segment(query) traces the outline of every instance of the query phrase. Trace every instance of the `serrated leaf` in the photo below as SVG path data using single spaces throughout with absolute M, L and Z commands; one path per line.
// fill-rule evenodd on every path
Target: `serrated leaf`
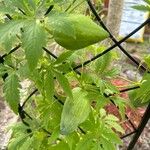
M 23 150 L 29 150 L 31 145 L 32 145 L 33 139 L 32 137 L 28 137 L 24 143 L 20 146 L 19 147 L 20 150 L 22 149 Z M 18 145 L 17 144 L 17 146 L 18 146 Z
M 47 69 L 44 80 L 44 88 L 46 96 L 46 99 L 51 100 L 53 99 L 54 93 L 54 78 L 52 73 L 50 69 Z
M 87 96 L 87 92 L 78 87 L 72 90 L 73 94 L 73 99 L 67 98 L 64 105 L 61 117 L 60 129 L 62 134 L 66 134 L 65 135 L 70 133 L 77 129 L 78 125 L 84 122 L 87 118 L 90 112 L 90 105 Z
M 119 119 L 113 115 L 109 114 L 105 117 L 106 120 L 115 121 L 119 121 Z
M 119 132 L 124 133 L 124 130 L 117 122 L 111 121 L 110 120 L 108 121 L 109 120 L 105 121 L 105 123 L 106 123 L 111 127 L 115 129 L 115 130 Z
M 0 65 L 0 77 L 1 77 L 6 73 L 7 73 L 8 68 L 5 66 L 1 64 Z
M 29 67 L 27 63 L 26 63 L 22 65 L 21 64 L 19 69 L 18 67 L 17 73 L 18 72 L 20 76 L 26 78 L 30 78 L 31 77 L 31 73 Z
M 19 94 L 19 81 L 18 76 L 14 73 L 13 73 L 7 77 L 5 82 L 4 85 L 4 94 L 7 102 L 10 106 L 13 111 L 17 114 L 18 112 L 18 106 L 20 97 Z
M 69 63 L 61 63 L 63 64 L 55 65 L 54 68 L 59 71 L 64 73 L 68 73 L 68 72 L 72 71 Z
M 62 108 L 62 107 L 56 100 L 52 101 L 47 100 L 43 100 L 43 98 L 37 97 L 36 100 L 37 106 L 37 110 L 39 113 L 42 125 L 47 129 L 50 131 L 53 130 L 51 131 L 55 130 L 55 129 L 60 123 Z
M 27 136 L 29 135 L 23 134 L 19 136 L 19 137 L 11 139 L 9 145 L 8 146 L 8 150 L 14 150 L 18 149 L 22 146 L 24 142 L 27 142 L 25 141 L 29 138 Z
M 54 63 L 54 64 L 58 64 L 63 62 L 73 54 L 73 51 L 67 51 L 63 53 L 57 58 L 57 59 Z
M 112 131 L 113 130 L 106 128 L 108 129 L 103 130 L 102 135 L 103 133 L 103 138 L 104 136 L 107 140 L 108 138 L 110 142 L 116 144 L 121 144 L 122 146 L 122 141 L 121 140 L 116 133 Z
M 75 150 L 86 150 L 84 149 L 88 150 L 92 150 L 91 149 L 93 145 L 93 140 L 95 137 L 95 135 L 93 134 L 86 134 L 86 135 L 82 137 L 82 140 L 81 138 L 79 142 L 78 142 L 76 147 Z
M 54 71 L 56 78 L 64 91 L 70 98 L 73 98 L 71 88 L 69 84 L 68 80 L 65 76 L 60 73 L 56 71 Z
M 39 60 L 42 56 L 43 52 L 42 47 L 45 46 L 46 42 L 46 34 L 43 28 L 39 22 L 35 20 L 33 20 L 33 22 L 32 20 L 24 30 L 22 37 L 22 45 L 25 51 L 26 56 L 29 66 L 31 70 L 35 69 Z
M 103 74 L 103 73 L 110 65 L 111 60 L 112 56 L 112 54 L 111 53 L 107 53 L 107 54 L 103 56 L 96 60 L 95 65 L 95 71 L 100 73 Z
M 99 113 L 100 111 L 100 116 L 101 118 L 106 116 L 106 112 L 105 109 L 101 108 L 103 109 L 100 109 Z
M 118 105 L 119 109 L 119 113 L 120 113 L 122 119 L 124 120 L 125 118 L 125 113 L 126 107 L 124 103 L 119 103 Z
M 6 23 L 1 23 L 0 26 L 0 35 L 1 33 L 0 40 L 0 44 L 4 45 L 7 50 L 9 49 L 10 51 L 10 49 L 12 46 L 12 45 L 17 37 L 16 35 L 18 34 L 19 36 L 20 32 L 20 29 L 24 27 L 26 25 L 27 21 L 25 20 L 12 20 Z
M 149 74 L 145 74 L 143 77 L 143 78 L 141 82 L 140 88 L 130 92 L 129 95 L 131 103 L 136 107 L 138 107 L 146 105 L 150 102 L 150 87 L 149 89 L 150 85 L 149 87 L 150 83 L 149 85 L 150 81 L 150 76 Z
M 26 14 L 31 14 L 31 10 L 29 9 L 29 5 L 28 1 L 22 0 L 17 1 L 19 0 L 5 0 L 5 4 L 10 7 L 13 7 L 14 9 L 14 10 L 19 8 L 20 9 Z

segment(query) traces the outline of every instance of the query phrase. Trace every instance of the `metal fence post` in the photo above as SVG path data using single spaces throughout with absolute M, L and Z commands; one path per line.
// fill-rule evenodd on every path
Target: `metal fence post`
M 150 118 L 150 104 L 149 104 L 145 112 L 140 124 L 138 128 L 136 133 L 135 134 L 128 147 L 127 150 L 132 150 L 134 147 L 137 141 L 145 127 L 147 123 Z

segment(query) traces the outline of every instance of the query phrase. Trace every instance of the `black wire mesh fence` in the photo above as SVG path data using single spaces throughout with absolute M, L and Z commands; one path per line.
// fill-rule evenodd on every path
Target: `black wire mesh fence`
M 137 32 L 142 28 L 149 23 L 150 23 L 150 18 L 149 18 L 133 31 L 125 37 L 119 41 L 116 40 L 116 39 L 111 33 L 101 19 L 95 9 L 91 1 L 89 0 L 87 0 L 87 2 L 90 8 L 96 19 L 99 23 L 109 34 L 110 39 L 112 40 L 114 44 L 102 52 L 81 64 L 80 64 L 73 68 L 73 69 L 76 73 L 80 75 L 81 73 L 76 69 L 78 69 L 89 64 L 95 60 L 108 53 L 114 49 L 114 48 L 118 47 L 120 51 L 124 53 L 132 62 L 136 64 L 137 68 L 139 68 L 143 70 L 145 72 L 147 71 L 145 67 L 142 65 L 125 50 L 121 45 L 124 42 Z M 146 110 L 138 127 L 137 129 L 134 124 L 129 118 L 126 114 L 125 117 L 133 128 L 133 130 L 132 132 L 122 136 L 121 139 L 123 139 L 134 134 L 134 135 L 127 149 L 128 150 L 132 150 L 141 134 L 145 127 L 150 117 L 150 104 L 149 104 Z M 35 89 L 26 99 L 21 106 L 21 104 L 19 104 L 18 108 L 18 112 L 22 122 L 27 126 L 31 126 L 25 121 L 26 116 L 27 117 L 32 120 L 33 119 L 24 109 L 25 106 L 29 99 L 37 92 L 38 92 L 38 89 Z M 21 46 L 21 44 L 19 44 L 8 53 L 1 56 L 0 57 L 0 62 L 2 65 L 5 61 L 5 57 L 12 54 L 13 53 L 18 50 Z M 128 88 L 126 89 L 120 90 L 120 93 L 122 93 L 126 92 L 140 88 L 139 86 L 135 86 L 135 87 Z M 55 59 L 57 59 L 57 56 L 50 52 L 47 48 L 43 47 L 43 49 L 44 51 Z M 55 94 L 54 97 L 61 105 L 65 105 L 64 104 Z M 50 132 L 43 128 L 42 128 L 44 132 L 46 132 L 50 137 L 51 133 Z M 80 131 L 84 134 L 87 132 L 82 129 L 83 128 L 78 127 Z M 3 77 L 4 81 L 7 76 L 8 76 L 7 72 Z M 51 6 L 46 13 L 47 15 L 52 8 L 52 6 Z M 112 95 L 108 95 L 104 94 L 105 97 L 109 97 Z M 10 19 L 13 19 L 8 15 L 7 13 L 7 17 Z M 112 100 L 111 102 L 115 105 L 115 104 Z M 32 131 L 27 131 L 30 132 Z

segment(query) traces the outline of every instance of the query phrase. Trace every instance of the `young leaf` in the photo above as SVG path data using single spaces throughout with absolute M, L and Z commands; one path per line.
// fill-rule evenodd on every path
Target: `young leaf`
M 145 74 L 143 77 L 143 79 L 142 79 L 140 88 L 136 90 L 130 92 L 129 95 L 130 99 L 132 104 L 136 107 L 147 105 L 150 101 L 150 89 L 149 87 L 150 83 L 149 85 L 150 80 L 150 76 L 149 74 Z
M 109 114 L 105 117 L 106 120 L 115 121 L 119 121 L 119 119 L 113 115 Z
M 32 70 L 36 67 L 39 60 L 42 56 L 43 52 L 42 47 L 45 46 L 46 42 L 46 35 L 44 30 L 41 25 L 38 21 L 33 20 L 33 22 L 32 20 L 24 30 L 22 37 L 22 44 L 25 51 L 26 56 L 30 69 Z
M 5 82 L 4 85 L 4 93 L 6 100 L 10 106 L 13 111 L 17 114 L 18 112 L 18 106 L 20 97 L 19 96 L 19 81 L 18 76 L 14 73 L 13 73 L 7 77 Z
M 72 93 L 68 80 L 65 76 L 60 73 L 56 71 L 54 71 L 56 78 L 63 89 L 65 93 L 70 97 L 68 98 L 73 98 Z
M 77 87 L 72 90 L 73 94 L 73 100 L 68 97 L 65 102 L 62 113 L 61 117 L 61 121 L 60 128 L 62 134 L 68 134 L 72 132 L 77 129 L 78 125 L 84 122 L 87 118 L 90 112 L 90 105 L 87 96 L 87 92 L 83 91 L 81 88 Z
M 106 124 L 110 125 L 108 126 L 111 127 L 115 129 L 117 131 L 121 133 L 124 133 L 124 129 L 116 122 L 110 120 L 108 121 L 107 119 Z

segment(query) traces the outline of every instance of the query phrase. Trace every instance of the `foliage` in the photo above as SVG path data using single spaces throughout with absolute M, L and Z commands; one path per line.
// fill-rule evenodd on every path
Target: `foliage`
M 22 122 L 13 127 L 13 134 L 8 146 L 8 150 L 24 150 L 28 149 L 39 150 L 80 150 L 84 149 L 95 150 L 115 150 L 117 145 L 122 143 L 117 133 L 123 133 L 123 130 L 119 123 L 120 120 L 113 115 L 107 114 L 104 108 L 108 104 L 114 102 L 119 108 L 122 119 L 124 117 L 126 104 L 120 97 L 119 89 L 111 83 L 111 79 L 118 74 L 118 68 L 112 68 L 112 60 L 116 59 L 116 54 L 112 52 L 106 54 L 94 61 L 85 69 L 82 67 L 78 71 L 74 69 L 75 65 L 83 62 L 91 56 L 88 55 L 96 56 L 104 51 L 106 47 L 95 44 L 103 40 L 108 37 L 108 33 L 94 22 L 88 17 L 75 11 L 78 6 L 84 2 L 83 0 L 31 0 L 0 0 L 0 7 L 1 20 L 0 25 L 0 47 L 1 53 L 7 53 L 0 58 L 0 75 L 4 80 L 4 95 L 7 102 L 15 113 L 20 115 Z M 36 86 L 38 92 L 33 96 L 28 97 L 26 101 L 22 103 L 20 99 L 20 82 L 25 79 L 30 80 L 32 86 L 28 88 L 33 90 Z M 149 81 L 149 77 L 145 76 L 141 83 L 141 90 L 145 89 Z M 142 100 L 147 103 L 147 95 Z M 57 49 L 58 57 L 53 54 Z M 11 49 L 19 45 L 16 51 Z M 134 101 L 140 97 L 134 96 Z M 49 47 L 49 51 L 44 47 Z M 29 115 L 24 112 L 28 111 Z M 145 94 L 144 92 L 140 99 Z
M 140 5 L 133 6 L 133 8 L 141 11 L 146 11 L 150 12 L 150 0 L 144 0 L 145 4 L 143 6 L 142 4 Z

